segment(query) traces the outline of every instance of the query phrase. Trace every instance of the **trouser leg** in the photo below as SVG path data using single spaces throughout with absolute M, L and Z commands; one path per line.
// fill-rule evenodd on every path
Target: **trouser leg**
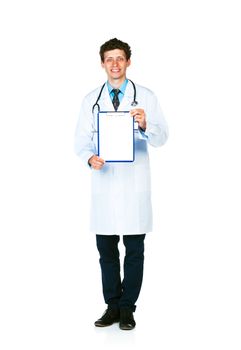
M 123 235 L 123 241 L 126 249 L 125 253 L 124 264 L 124 278 L 122 282 L 122 295 L 120 299 L 119 304 L 120 308 L 131 308 L 134 312 L 136 307 L 135 304 L 138 298 L 141 288 L 143 278 L 144 256 L 144 245 L 145 233 L 140 235 Z
M 100 262 L 102 278 L 102 284 L 104 299 L 106 304 L 113 308 L 118 308 L 119 300 L 121 296 L 121 288 L 120 267 L 119 252 L 118 248 L 119 236 L 115 235 L 108 236 L 106 235 L 96 235 L 97 246 L 100 256 L 99 262 Z

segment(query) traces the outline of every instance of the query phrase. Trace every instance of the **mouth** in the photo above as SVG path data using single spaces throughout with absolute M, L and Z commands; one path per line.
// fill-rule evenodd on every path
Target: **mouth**
M 119 73 L 120 71 L 120 69 L 111 69 L 111 72 L 114 73 Z

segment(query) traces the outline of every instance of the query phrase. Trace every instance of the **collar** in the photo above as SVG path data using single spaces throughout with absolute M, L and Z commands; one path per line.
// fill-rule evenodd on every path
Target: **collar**
M 119 89 L 122 94 L 124 95 L 128 81 L 128 79 L 125 79 L 125 80 L 122 85 L 121 85 Z M 109 94 L 111 95 L 113 88 L 107 80 L 107 86 Z

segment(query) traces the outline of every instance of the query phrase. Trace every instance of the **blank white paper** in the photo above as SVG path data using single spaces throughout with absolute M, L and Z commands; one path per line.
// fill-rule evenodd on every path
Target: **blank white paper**
M 100 157 L 106 161 L 115 161 L 117 162 L 134 161 L 134 121 L 132 117 L 129 112 L 99 112 L 98 119 L 98 153 Z

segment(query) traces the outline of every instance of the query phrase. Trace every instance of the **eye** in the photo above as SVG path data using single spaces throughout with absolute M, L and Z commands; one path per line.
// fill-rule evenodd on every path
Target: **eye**
M 107 57 L 105 60 L 106 63 L 111 64 L 114 62 L 123 63 L 125 60 L 125 58 L 121 56 L 118 56 L 118 58 L 117 56 L 115 60 L 113 57 Z
M 109 57 L 111 58 L 106 58 L 106 62 L 108 63 L 112 63 L 114 61 L 113 58 Z
M 124 61 L 124 57 L 117 57 L 116 61 L 117 59 L 117 62 L 123 62 Z

